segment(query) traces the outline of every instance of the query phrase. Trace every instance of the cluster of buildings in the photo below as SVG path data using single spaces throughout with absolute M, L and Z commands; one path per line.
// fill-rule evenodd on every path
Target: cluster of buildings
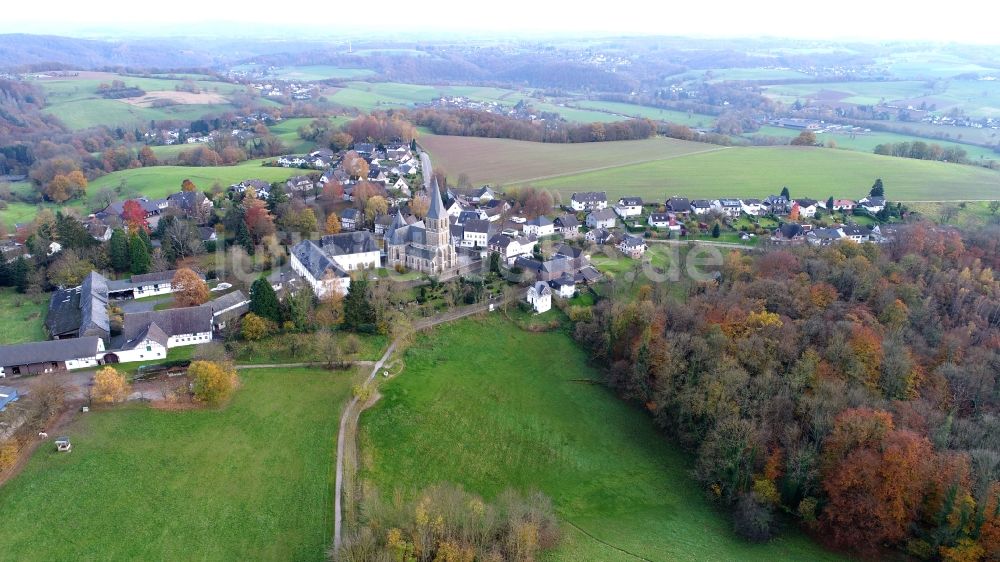
M 111 311 L 119 308 L 122 301 L 171 293 L 174 289 L 171 282 L 176 271 L 164 271 L 113 281 L 96 272 L 90 272 L 79 287 L 60 289 L 53 293 L 45 323 L 50 340 L 14 345 L 0 346 L 0 376 L 30 375 L 93 367 L 106 364 L 163 359 L 170 348 L 208 343 L 230 322 L 246 313 L 249 308 L 249 299 L 238 289 L 199 306 L 122 313 L 119 330 L 111 317 Z

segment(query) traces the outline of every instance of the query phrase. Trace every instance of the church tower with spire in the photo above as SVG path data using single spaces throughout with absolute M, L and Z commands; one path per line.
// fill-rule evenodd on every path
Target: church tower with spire
M 386 231 L 385 238 L 388 267 L 402 266 L 412 270 L 433 274 L 439 274 L 455 269 L 458 265 L 458 259 L 454 247 L 451 243 L 450 218 L 444 205 L 437 179 L 433 178 L 429 187 L 430 206 L 423 222 L 407 225 L 399 211 Z

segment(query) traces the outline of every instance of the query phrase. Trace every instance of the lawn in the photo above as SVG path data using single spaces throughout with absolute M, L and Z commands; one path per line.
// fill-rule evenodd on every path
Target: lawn
M 435 169 L 443 169 L 453 178 L 464 172 L 476 183 L 507 184 L 528 183 L 552 176 L 558 176 L 612 166 L 666 159 L 698 152 L 722 150 L 713 145 L 664 138 L 594 143 L 540 143 L 502 139 L 430 135 L 421 135 L 419 143 L 432 155 Z M 605 190 L 614 187 L 608 184 L 597 189 Z
M 769 545 L 749 545 L 732 534 L 730 518 L 712 506 L 690 474 L 693 459 L 656 432 L 649 416 L 617 399 L 600 385 L 589 383 L 598 377 L 582 350 L 563 332 L 527 333 L 496 316 L 485 320 L 468 320 L 437 328 L 432 334 L 422 335 L 405 355 L 406 371 L 380 388 L 384 398 L 362 417 L 362 476 L 389 498 L 397 487 L 405 494 L 437 482 L 452 480 L 489 499 L 508 487 L 540 490 L 552 498 L 567 535 L 559 549 L 546 558 L 553 561 L 624 560 L 621 553 L 592 539 L 570 526 L 575 525 L 605 542 L 651 560 L 837 560 L 791 528 Z M 497 362 L 497 357 L 507 357 L 516 349 L 517 360 Z
M 0 293 L 0 345 L 6 345 L 47 340 L 47 335 L 44 328 L 44 323 L 47 312 L 50 294 L 32 295 L 18 294 L 13 288 L 1 288 Z
M 349 396 L 353 375 L 312 369 L 277 369 L 240 372 L 243 385 L 229 405 L 220 410 L 162 411 L 137 404 L 83 415 L 62 432 L 73 440 L 72 454 L 56 453 L 50 443 L 38 449 L 22 474 L 0 489 L 5 531 L 0 534 L 0 551 L 10 560 L 323 560 L 332 535 L 332 491 L 337 429 L 341 408 Z
M 526 95 L 514 90 L 493 87 L 426 85 L 386 82 L 368 82 L 356 81 L 347 83 L 347 85 L 328 97 L 330 101 L 346 107 L 354 107 L 364 111 L 368 111 L 387 106 L 408 107 L 418 103 L 426 103 L 443 96 L 463 96 L 475 100 L 501 103 L 512 107 Z
M 876 178 L 881 177 L 886 185 L 887 196 L 892 200 L 939 200 L 994 199 L 1000 194 L 1000 173 L 979 167 L 874 155 L 852 151 L 797 147 L 749 147 L 727 149 L 669 159 L 562 176 L 531 182 L 535 187 L 552 188 L 567 197 L 574 191 L 607 190 L 610 198 L 625 195 L 641 196 L 649 202 L 676 194 L 691 197 L 762 197 L 779 192 L 783 186 L 788 186 L 793 197 L 810 197 L 825 200 L 829 197 L 859 198 L 865 196 Z

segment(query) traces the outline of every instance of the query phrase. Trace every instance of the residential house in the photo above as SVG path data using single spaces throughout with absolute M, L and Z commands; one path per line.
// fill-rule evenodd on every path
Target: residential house
M 42 374 L 97 366 L 105 349 L 104 340 L 96 335 L 78 338 L 54 340 L 13 345 L 0 346 L 0 377 Z
M 842 240 L 845 238 L 844 232 L 839 228 L 817 228 L 805 234 L 806 243 L 816 246 L 826 246 Z
M 173 194 L 167 197 L 167 205 L 169 209 L 174 209 L 181 215 L 185 217 L 199 220 L 208 216 L 214 207 L 212 201 L 206 197 L 203 193 L 195 191 L 186 192 L 182 191 Z
M 648 225 L 654 228 L 660 229 L 667 228 L 673 223 L 676 223 L 672 215 L 668 213 L 651 213 L 647 220 Z
M 488 220 L 474 219 L 465 221 L 462 225 L 451 225 L 452 241 L 453 244 L 460 247 L 477 248 L 487 248 L 489 244 L 489 236 L 490 224 Z
M 454 224 L 461 225 L 470 220 L 488 220 L 488 217 L 485 211 L 478 209 L 472 209 L 474 210 L 462 211 L 456 219 Z
M 752 216 L 762 216 L 767 214 L 768 210 L 763 201 L 759 199 L 751 198 L 740 200 L 742 213 Z
M 815 216 L 817 211 L 820 207 L 818 201 L 813 199 L 797 199 L 793 201 L 798 207 L 799 217 L 804 218 L 811 218 Z
M 488 248 L 492 251 L 497 252 L 505 263 L 509 265 L 515 262 L 518 257 L 526 256 L 530 256 L 537 243 L 535 238 L 519 236 L 510 236 L 506 234 L 496 234 L 488 241 Z
M 381 183 L 385 185 L 389 183 L 388 177 L 385 171 L 381 167 L 377 166 L 372 166 L 369 171 L 367 178 L 369 182 L 376 183 Z
M 641 215 L 643 202 L 640 197 L 621 197 L 618 201 L 614 208 L 615 212 L 623 219 L 639 216 Z
M 277 158 L 277 164 L 282 167 L 288 168 L 295 167 L 301 167 L 308 164 L 308 159 L 301 155 L 285 155 Z
M 561 298 L 571 298 L 575 296 L 576 288 L 576 284 L 575 277 L 567 272 L 555 279 L 549 281 L 550 288 Z
M 390 188 L 390 190 L 398 191 L 399 193 L 408 198 L 412 196 L 412 192 L 409 185 L 403 177 L 399 177 L 393 184 Z
M 874 214 L 882 211 L 886 205 L 886 198 L 879 196 L 871 196 L 861 199 L 858 203 L 858 205 L 870 213 Z
M 841 227 L 845 237 L 855 243 L 862 243 L 870 240 L 872 235 L 872 231 L 860 226 L 853 224 L 849 224 Z
M 250 300 L 242 291 L 236 290 L 211 301 L 207 305 L 212 309 L 212 324 L 215 331 L 220 331 L 226 328 L 229 323 L 243 316 L 249 312 L 249 306 Z
M 789 200 L 783 196 L 777 195 L 770 195 L 764 200 L 763 205 L 766 210 L 764 214 L 787 215 L 791 210 L 791 204 Z
M 627 233 L 618 244 L 617 247 L 622 253 L 634 259 L 641 258 L 647 248 L 645 241 L 641 238 Z
M 295 176 L 288 179 L 285 184 L 288 190 L 292 192 L 302 192 L 312 190 L 315 185 L 313 181 L 309 176 L 299 175 L 300 176 Z
M 369 143 L 355 143 L 353 148 L 355 152 L 362 156 L 370 156 L 374 154 L 376 150 L 376 145 Z
M 556 218 L 554 221 L 555 232 L 561 235 L 565 238 L 574 238 L 579 235 L 580 222 L 575 215 L 568 213 Z
M 539 237 L 539 238 L 555 234 L 555 228 L 552 220 L 545 216 L 540 216 L 536 218 L 529 220 L 524 223 L 523 231 L 526 235 Z
M 536 314 L 547 312 L 551 309 L 551 296 L 552 292 L 548 284 L 541 281 L 537 281 L 528 289 L 527 296 L 527 302 L 531 304 Z
M 239 194 L 244 194 L 247 189 L 252 189 L 257 197 L 263 199 L 268 196 L 271 188 L 271 183 L 261 179 L 248 179 L 236 184 L 231 185 L 229 189 Z
M 739 199 L 729 198 L 714 200 L 712 205 L 723 214 L 728 217 L 735 219 L 740 217 L 743 205 Z
M 324 184 L 335 181 L 347 185 L 350 181 L 350 177 L 341 167 L 337 167 L 326 170 L 320 177 L 320 183 Z
M 687 217 L 692 212 L 692 208 L 690 202 L 687 198 L 679 197 L 675 197 L 668 198 L 665 204 L 665 207 L 667 211 L 683 217 Z
M 345 295 L 350 285 L 350 272 L 380 267 L 380 252 L 372 232 L 360 231 L 323 236 L 319 241 L 305 240 L 292 247 L 290 264 L 293 270 L 309 283 L 318 297 L 322 298 L 335 291 Z
M 856 204 L 853 200 L 845 199 L 835 199 L 833 205 L 833 211 L 841 211 L 847 213 L 852 212 Z
M 796 223 L 783 223 L 773 232 L 772 239 L 774 242 L 789 243 L 801 242 L 804 238 L 805 232 L 802 226 Z
M 589 211 L 603 209 L 607 208 L 608 204 L 606 192 L 574 192 L 571 197 L 570 206 L 575 211 Z
M 697 199 L 691 201 L 689 205 L 692 212 L 696 215 L 700 216 L 705 215 L 714 210 L 713 204 L 710 201 L 702 199 Z
M 598 245 L 613 245 L 615 242 L 615 235 L 609 230 L 602 228 L 597 228 L 587 232 L 585 238 L 587 241 Z
M 610 209 L 605 208 L 593 211 L 587 216 L 586 221 L 588 228 L 595 229 L 603 228 L 606 229 L 614 228 L 616 224 L 616 213 Z
M 355 208 L 347 208 L 339 216 L 341 223 L 342 230 L 356 230 L 361 219 L 361 214 L 359 210 Z

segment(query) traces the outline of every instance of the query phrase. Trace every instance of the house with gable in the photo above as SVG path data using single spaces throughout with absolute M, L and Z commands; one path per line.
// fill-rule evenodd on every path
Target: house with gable
M 551 310 L 551 298 L 552 292 L 548 284 L 542 281 L 537 281 L 528 289 L 527 296 L 527 301 L 532 307 L 536 314 L 540 314 Z
M 366 231 L 358 231 L 323 236 L 319 241 L 303 240 L 291 248 L 290 264 L 293 270 L 309 283 L 318 297 L 322 298 L 335 291 L 345 295 L 350 285 L 350 274 L 361 270 L 379 268 L 381 260 L 381 255 L 373 233 Z
M 607 229 L 614 228 L 616 224 L 616 215 L 614 211 L 610 209 L 605 208 L 593 211 L 587 216 L 586 221 L 588 228 L 593 229 Z
M 606 192 L 574 192 L 571 197 L 570 204 L 573 211 L 589 211 L 607 208 L 608 204 Z
M 639 216 L 641 215 L 643 202 L 640 197 L 622 197 L 617 202 L 614 208 L 615 212 L 623 219 Z

